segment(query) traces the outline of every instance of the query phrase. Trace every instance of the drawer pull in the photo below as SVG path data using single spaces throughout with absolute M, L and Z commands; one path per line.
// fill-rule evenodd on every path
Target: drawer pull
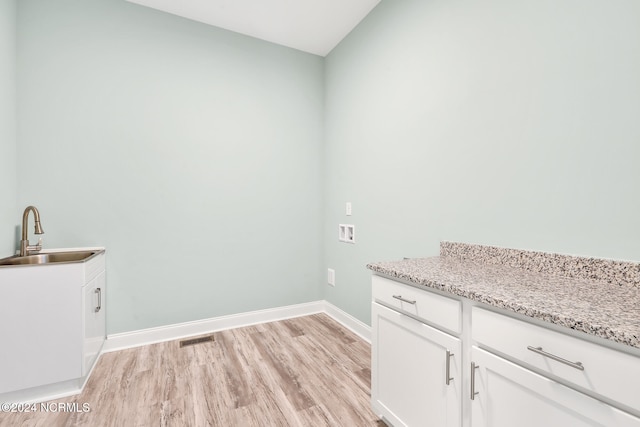
M 470 398 L 471 400 L 475 400 L 475 396 L 479 394 L 479 393 L 475 391 L 475 370 L 480 367 L 475 362 L 471 362 L 470 383 Z
M 409 300 L 405 299 L 400 295 L 393 295 L 393 298 L 397 299 L 404 302 L 414 305 L 416 304 L 416 300 Z
M 579 370 L 583 371 L 584 367 L 581 362 L 573 362 L 555 355 L 547 352 L 542 349 L 542 347 L 537 347 L 527 346 L 527 349 L 531 351 L 554 360 L 572 367 Z
M 451 350 L 446 350 L 446 359 L 445 378 L 446 376 L 445 384 L 448 386 L 453 379 L 455 379 L 450 376 L 450 361 L 451 357 L 455 354 L 450 351 Z

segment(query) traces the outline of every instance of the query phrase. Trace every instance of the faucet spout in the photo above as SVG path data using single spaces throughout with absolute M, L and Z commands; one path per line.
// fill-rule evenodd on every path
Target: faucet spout
M 35 223 L 35 234 L 44 234 L 40 221 L 40 217 L 39 212 L 36 207 L 32 206 L 28 206 L 25 210 L 23 214 L 22 225 L 22 237 L 20 247 L 20 256 L 25 256 L 29 254 L 29 252 L 38 252 L 43 248 L 40 244 L 32 246 L 29 245 L 28 236 L 28 222 L 29 212 L 32 212 L 34 217 Z

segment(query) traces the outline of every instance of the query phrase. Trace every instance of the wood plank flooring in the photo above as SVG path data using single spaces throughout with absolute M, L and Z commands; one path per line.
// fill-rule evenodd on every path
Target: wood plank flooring
M 104 354 L 99 360 L 82 394 L 52 402 L 77 403 L 78 410 L 69 412 L 0 413 L 0 427 L 29 426 L 136 426 L 223 426 L 227 427 L 274 426 L 385 426 L 370 410 L 370 345 L 323 313 L 304 317 L 213 333 L 214 341 L 180 348 L 178 340 Z M 82 412 L 83 404 L 88 404 L 90 411 Z

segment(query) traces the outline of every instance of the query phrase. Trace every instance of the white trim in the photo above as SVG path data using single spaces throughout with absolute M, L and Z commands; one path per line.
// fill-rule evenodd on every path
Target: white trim
M 344 326 L 369 343 L 371 343 L 371 327 L 332 304 L 325 300 L 324 302 L 325 308 L 325 313 Z
M 269 322 L 324 312 L 324 301 L 313 302 L 243 313 L 164 326 L 122 333 L 108 335 L 102 352 L 108 352 L 178 339 L 186 337 Z
M 102 351 L 104 353 L 198 335 L 224 330 L 304 316 L 319 313 L 325 313 L 344 326 L 365 340 L 370 343 L 371 330 L 369 326 L 325 300 L 313 302 L 218 317 L 128 332 L 108 335 Z
M 0 393 L 0 401 L 8 403 L 21 403 L 30 404 L 62 398 L 79 394 L 83 388 L 85 378 L 77 378 L 71 380 L 24 389 Z
M 76 395 L 82 393 L 87 382 L 100 358 L 101 354 L 100 352 L 86 376 L 62 382 L 4 393 L 0 394 L 0 401 L 10 403 L 18 403 L 31 404 L 54 400 Z

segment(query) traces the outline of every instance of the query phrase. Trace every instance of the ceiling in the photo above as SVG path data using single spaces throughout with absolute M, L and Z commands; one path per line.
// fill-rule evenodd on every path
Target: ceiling
M 190 19 L 317 55 L 326 56 L 381 0 L 177 0 L 126 0 L 128 1 Z

